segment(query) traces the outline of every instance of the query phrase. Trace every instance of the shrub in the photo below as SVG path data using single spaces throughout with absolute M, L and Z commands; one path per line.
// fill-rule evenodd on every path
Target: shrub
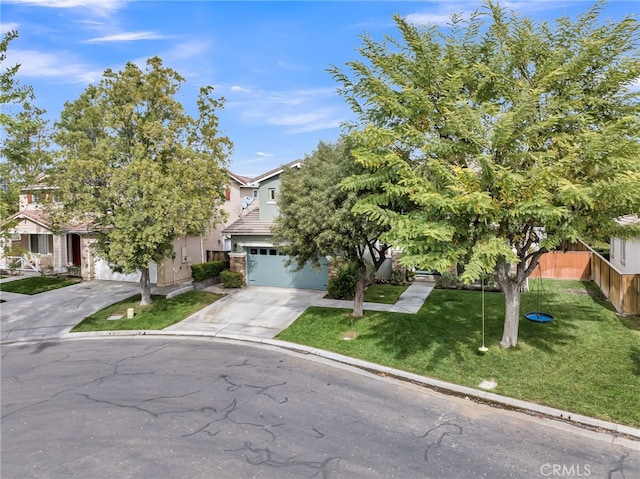
M 192 276 L 193 280 L 197 282 L 207 279 L 219 276 L 221 272 L 229 267 L 229 262 L 225 260 L 218 260 L 220 261 L 206 262 L 208 263 L 196 264 L 191 266 Z
M 329 298 L 334 299 L 348 299 L 354 297 L 355 293 L 357 276 L 358 276 L 357 266 L 346 264 L 338 266 L 337 275 L 329 280 L 327 289 Z
M 229 270 L 225 270 L 220 273 L 220 277 L 221 281 L 226 288 L 238 288 L 243 287 L 244 283 L 242 274 L 238 273 Z
M 463 285 L 462 281 L 460 280 L 459 276 L 453 274 L 448 272 L 442 272 L 440 278 L 436 282 L 436 287 L 443 289 L 462 289 Z

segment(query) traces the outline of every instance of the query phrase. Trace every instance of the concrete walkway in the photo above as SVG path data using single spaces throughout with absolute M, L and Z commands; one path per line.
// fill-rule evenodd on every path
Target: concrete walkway
M 364 310 L 391 312 L 399 313 L 414 314 L 418 312 L 435 286 L 435 282 L 431 281 L 414 281 L 405 291 L 395 304 L 387 304 L 364 302 Z M 320 298 L 313 306 L 319 306 L 339 308 L 353 308 L 353 301 Z
M 205 288 L 205 291 L 228 294 L 218 301 L 206 307 L 180 322 L 163 330 L 167 332 L 201 334 L 216 336 L 240 335 L 249 337 L 271 339 L 288 327 L 310 306 L 353 309 L 353 301 L 324 299 L 325 291 L 321 291 L 264 287 L 253 287 L 229 290 L 218 285 Z M 419 281 L 411 284 L 395 304 L 364 303 L 365 310 L 415 314 L 422 306 L 425 300 L 436 283 Z

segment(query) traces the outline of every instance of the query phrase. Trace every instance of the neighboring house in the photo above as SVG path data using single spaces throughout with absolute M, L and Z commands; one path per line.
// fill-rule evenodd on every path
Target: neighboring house
M 60 234 L 53 234 L 50 223 L 44 209 L 45 202 L 55 201 L 55 190 L 42 182 L 22 188 L 19 200 L 19 211 L 7 219 L 17 221 L 11 232 L 11 246 L 5 247 L 6 252 L 12 246 L 20 249 L 25 253 L 18 257 L 9 257 L 2 253 L 0 260 L 0 268 L 9 269 L 9 264 L 13 263 L 15 269 L 37 272 L 48 269 L 64 272 L 74 269 L 84 277 L 89 275 L 91 270 L 88 260 L 91 256 L 89 246 L 95 239 L 88 230 L 87 225 L 80 224 L 70 225 Z
M 42 271 L 50 267 L 56 272 L 80 274 L 84 279 L 92 279 L 130 281 L 138 281 L 141 273 L 123 274 L 114 272 L 105 261 L 95 255 L 92 245 L 96 240 L 89 225 L 68 225 L 58 234 L 54 234 L 45 212 L 44 203 L 55 199 L 55 189 L 43 182 L 43 176 L 39 183 L 21 189 L 19 212 L 9 217 L 18 221 L 12 232 L 12 244 L 27 252 L 20 258 L 11 258 L 4 254 L 0 254 L 0 268 L 8 269 L 11 262 L 18 265 L 18 269 L 25 271 Z M 152 264 L 150 268 L 150 279 L 152 283 L 162 286 L 182 283 L 191 281 L 191 270 L 190 265 L 225 258 L 231 247 L 230 241 L 223 238 L 221 231 L 224 226 L 236 221 L 243 211 L 248 211 L 257 206 L 257 201 L 252 201 L 258 194 L 258 189 L 250 184 L 251 179 L 229 172 L 230 179 L 223 208 L 227 213 L 227 221 L 222 225 L 218 225 L 204 235 L 183 237 L 175 239 L 173 259 L 168 259 L 159 265 Z
M 609 261 L 620 273 L 627 274 L 640 274 L 640 236 L 632 239 L 611 238 L 610 243 L 610 254 Z M 618 223 L 622 225 L 630 225 L 640 223 L 640 218 L 636 215 L 627 215 L 618 219 Z
M 222 234 L 223 229 L 236 221 L 249 211 L 257 207 L 258 203 L 258 187 L 252 183 L 250 178 L 229 172 L 230 181 L 226 193 L 226 197 L 222 208 L 227 214 L 226 222 L 216 225 L 214 229 L 205 236 L 204 241 L 204 246 L 206 262 L 220 259 L 224 259 L 231 250 L 231 243 L 230 239 Z
M 322 290 L 326 289 L 328 280 L 328 263 L 326 258 L 320 258 L 321 266 L 319 270 L 308 264 L 298 271 L 296 262 L 287 267 L 285 263 L 290 259 L 274 243 L 270 228 L 279 213 L 277 202 L 280 185 L 280 177 L 286 168 L 299 168 L 303 161 L 297 160 L 270 171 L 251 180 L 250 184 L 258 188 L 257 206 L 245 212 L 239 219 L 223 229 L 222 233 L 229 241 L 231 245 L 230 259 L 232 270 L 241 273 L 245 279 L 245 283 L 250 286 L 267 286 Z
M 631 239 L 611 238 L 610 242 L 609 259 L 605 258 L 590 248 L 591 258 L 590 264 L 591 270 L 591 278 L 615 308 L 618 313 L 627 315 L 640 315 L 640 236 Z M 639 224 L 640 220 L 637 215 L 627 215 L 616 219 L 622 226 Z

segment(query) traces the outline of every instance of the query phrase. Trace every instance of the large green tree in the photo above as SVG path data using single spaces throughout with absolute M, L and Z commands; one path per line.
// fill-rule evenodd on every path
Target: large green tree
M 354 209 L 391 228 L 384 240 L 404 249 L 405 265 L 444 270 L 460 263 L 465 264 L 464 280 L 471 281 L 492 270 L 506 298 L 502 347 L 514 347 L 518 339 L 520 293 L 542 254 L 565 240 L 622 233 L 614 218 L 640 210 L 640 123 L 637 81 L 640 77 L 639 26 L 633 17 L 615 23 L 601 18 L 601 5 L 596 5 L 575 19 L 561 18 L 552 23 L 538 23 L 487 1 L 483 8 L 465 19 L 454 15 L 447 27 L 417 26 L 396 15 L 398 38 L 389 37 L 379 42 L 366 35 L 359 51 L 363 58 L 349 63 L 347 73 L 333 66 L 331 71 L 341 86 L 340 90 L 358 116 L 351 128 L 355 158 L 366 170 L 346 183 L 353 191 L 375 188 L 379 193 L 362 199 Z M 399 200 L 409 202 L 405 212 L 397 212 L 393 204 Z
M 90 85 L 75 101 L 66 103 L 53 137 L 60 147 L 61 159 L 54 178 L 63 203 L 64 220 L 87 221 L 98 236 L 97 254 L 118 269 L 126 272 L 141 271 L 142 305 L 150 303 L 149 265 L 153 262 L 160 262 L 173 255 L 173 240 L 178 237 L 201 233 L 222 217 L 219 205 L 223 202 L 227 178 L 224 170 L 233 143 L 219 132 L 216 110 L 222 107 L 223 99 L 212 98 L 213 87 L 201 88 L 197 103 L 198 117 L 191 117 L 176 98 L 184 79 L 174 70 L 164 67 L 159 57 L 148 59 L 144 71 L 131 62 L 121 71 L 106 70 L 98 85 Z
M 10 42 L 18 37 L 17 31 L 10 31 L 5 34 L 0 44 L 0 125 L 3 129 L 2 142 L 0 146 L 0 210 L 0 233 L 4 238 L 13 224 L 5 219 L 18 210 L 18 201 L 20 188 L 32 182 L 51 165 L 52 157 L 49 148 L 47 122 L 43 117 L 45 111 L 35 106 L 33 88 L 20 83 L 17 78 L 20 64 L 5 66 L 6 55 Z
M 355 163 L 347 142 L 341 140 L 334 144 L 321 142 L 311 155 L 307 156 L 300 169 L 289 169 L 283 173 L 278 203 L 280 213 L 272 230 L 275 239 L 283 244 L 283 250 L 292 256 L 299 266 L 309 261 L 318 266 L 318 256 L 327 256 L 344 259 L 358 271 L 354 301 L 353 317 L 363 316 L 364 292 L 385 260 L 385 256 L 388 246 L 379 242 L 380 236 L 388 227 L 370 221 L 365 214 L 353 213 L 352 208 L 362 193 L 344 190 L 340 185 L 343 179 L 361 172 L 363 168 Z

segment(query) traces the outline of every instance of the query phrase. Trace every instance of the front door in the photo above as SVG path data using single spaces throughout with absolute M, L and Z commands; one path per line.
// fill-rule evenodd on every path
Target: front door
M 71 239 L 72 261 L 74 266 L 81 266 L 81 240 L 80 235 L 76 234 L 71 234 Z

